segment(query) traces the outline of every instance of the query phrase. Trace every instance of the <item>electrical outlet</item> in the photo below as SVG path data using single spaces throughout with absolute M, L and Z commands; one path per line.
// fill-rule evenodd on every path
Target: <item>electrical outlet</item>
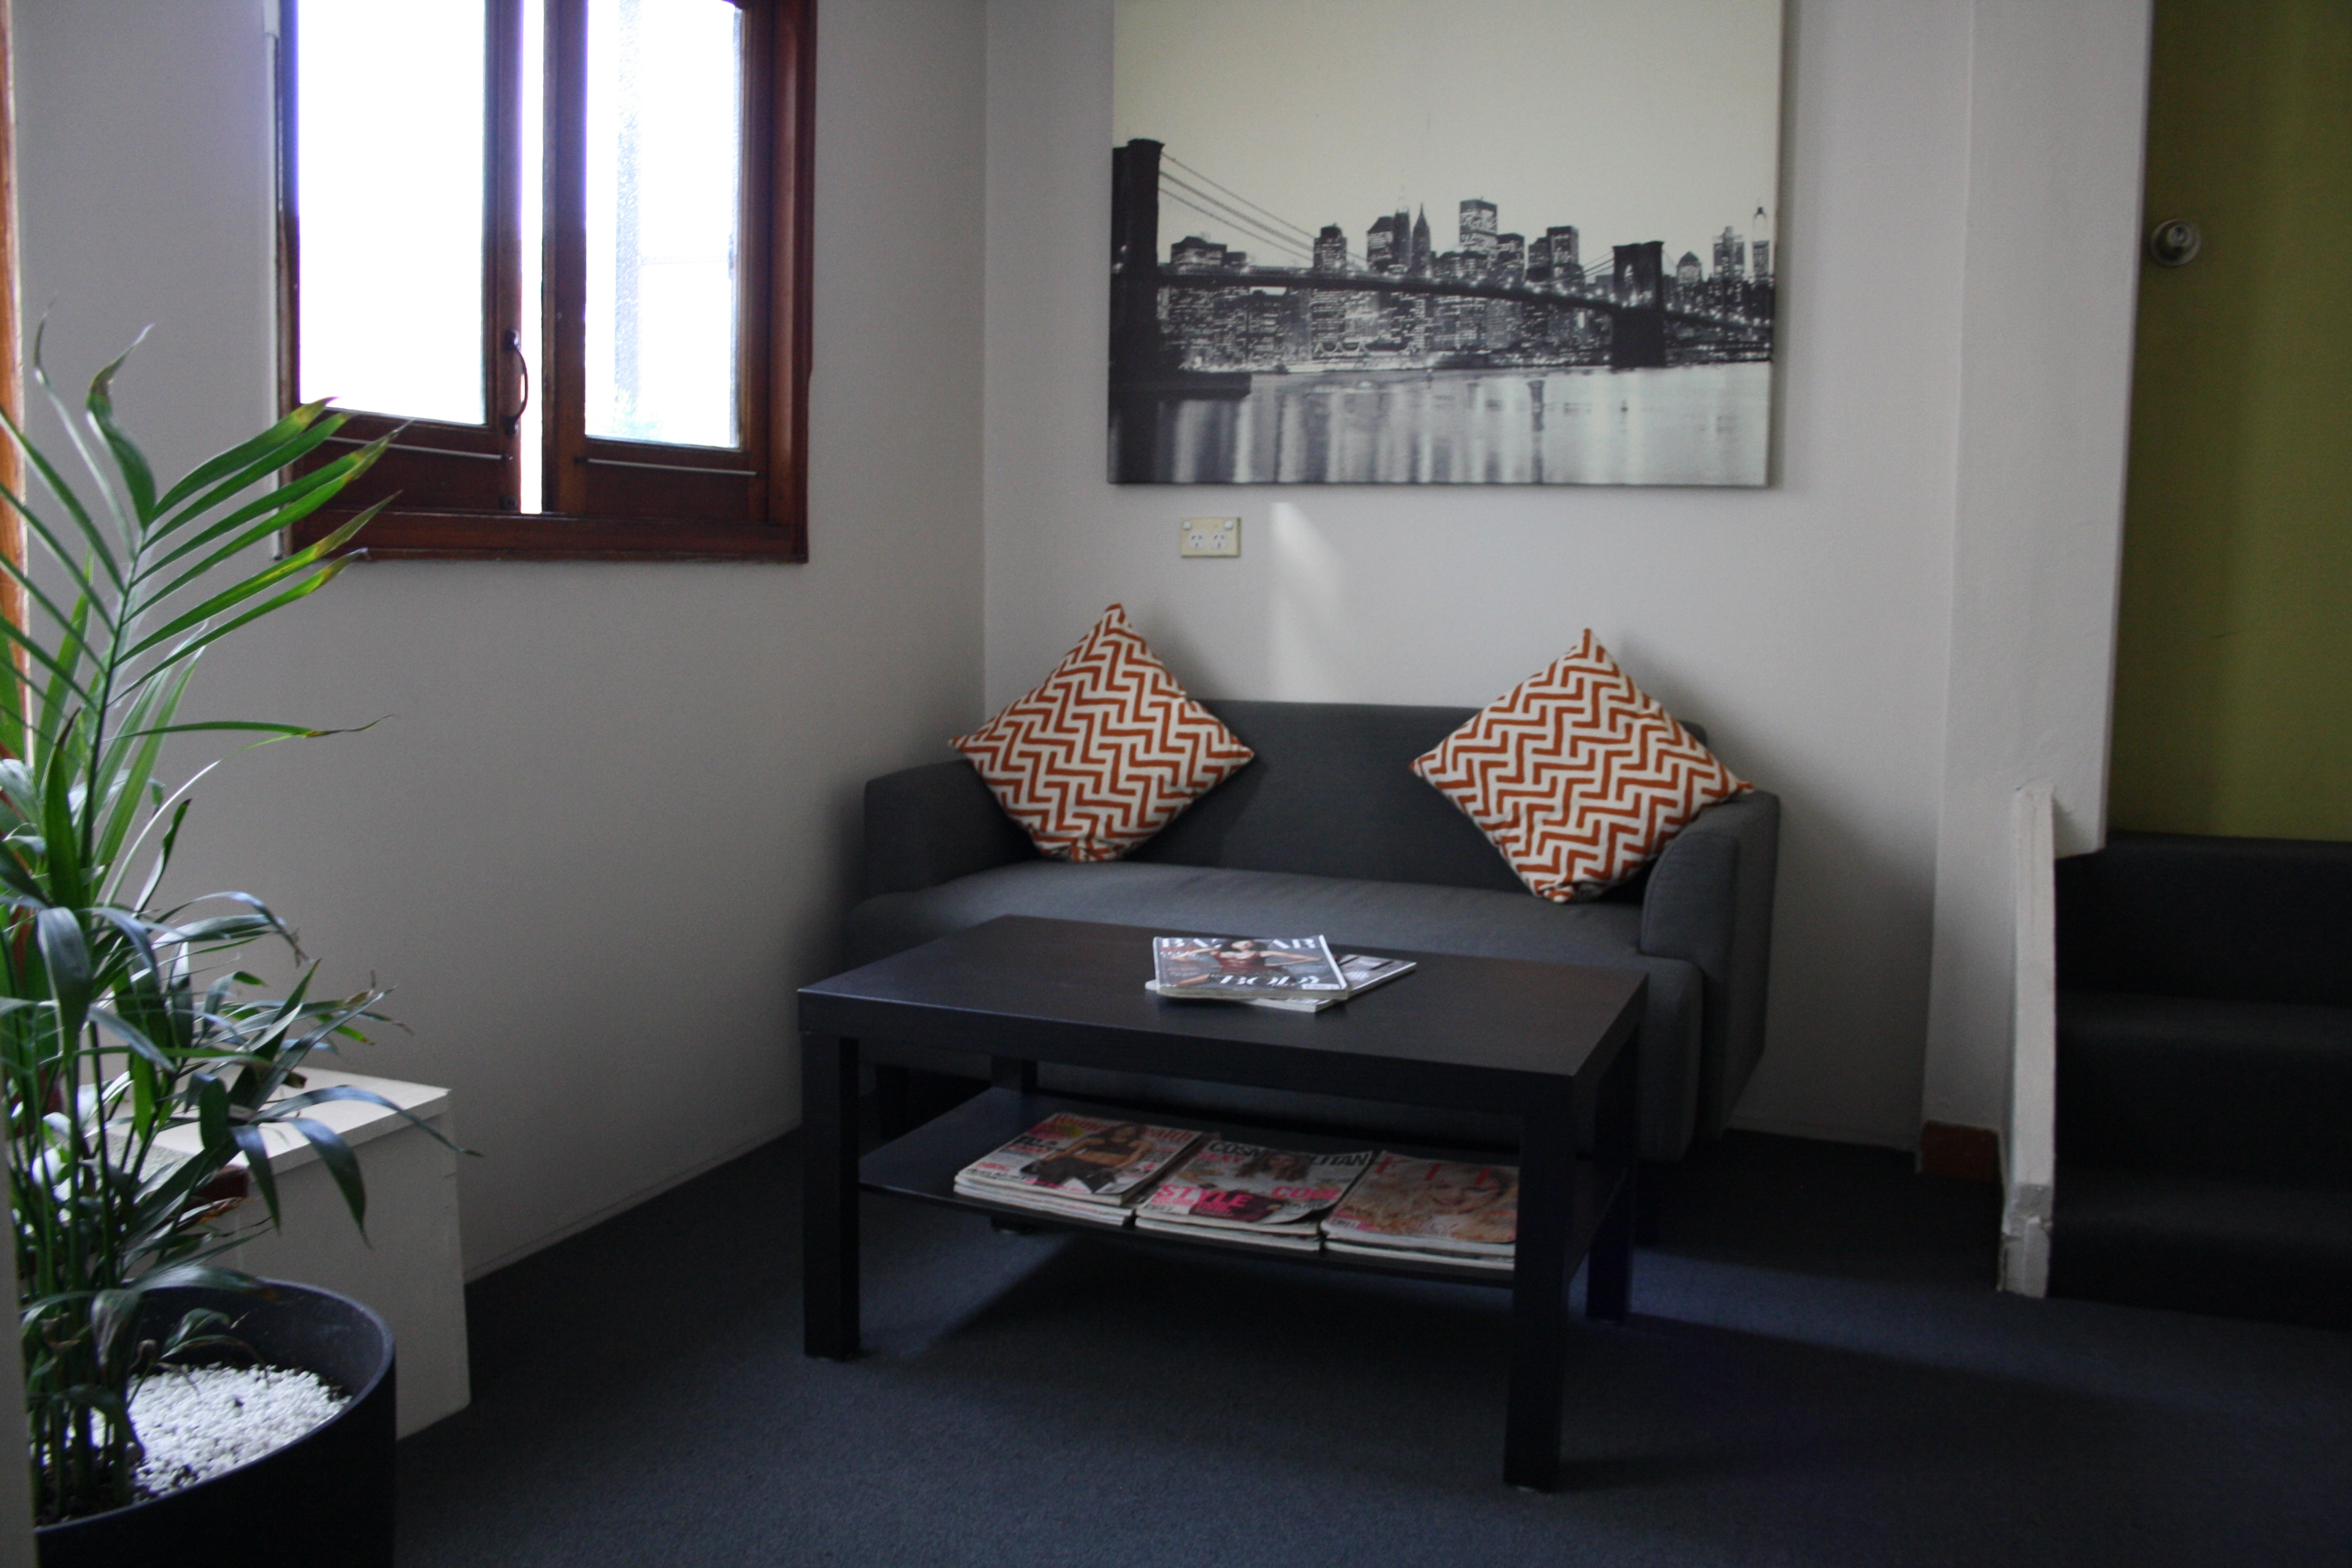
M 1185 558 L 1236 558 L 1241 552 L 1240 533 L 1241 519 L 1237 517 L 1186 518 L 1180 525 L 1180 556 Z

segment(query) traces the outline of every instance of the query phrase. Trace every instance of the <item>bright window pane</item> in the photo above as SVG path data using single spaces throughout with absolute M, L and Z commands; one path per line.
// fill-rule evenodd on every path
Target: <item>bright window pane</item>
M 485 20 L 483 0 L 302 0 L 299 14 L 297 142 L 300 362 L 298 377 L 303 399 L 333 396 L 342 406 L 466 424 L 482 423 Z
M 586 244 L 586 427 L 591 436 L 711 447 L 737 446 L 736 264 L 740 169 L 739 10 L 725 0 L 590 0 L 587 47 Z

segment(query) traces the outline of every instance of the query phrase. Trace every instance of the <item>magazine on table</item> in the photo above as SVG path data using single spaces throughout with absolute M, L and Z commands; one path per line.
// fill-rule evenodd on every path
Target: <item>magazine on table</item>
M 1366 1246 L 1344 1242 L 1326 1237 L 1323 1249 L 1330 1254 L 1365 1257 L 1388 1261 L 1423 1262 L 1507 1272 L 1515 1268 L 1515 1258 L 1509 1255 L 1492 1255 L 1435 1251 L 1391 1246 Z
M 1325 1236 L 1335 1247 L 1388 1248 L 1442 1255 L 1484 1255 L 1508 1258 L 1515 1245 L 1518 1174 L 1516 1167 L 1421 1159 L 1383 1152 L 1321 1226 Z
M 1339 959 L 1342 975 L 1349 984 L 1348 994 L 1351 996 L 1371 989 L 1416 968 L 1417 964 L 1412 961 L 1363 954 L 1347 954 Z
M 1412 961 L 1349 953 L 1337 958 L 1338 967 L 1348 988 L 1336 994 L 1304 994 L 1217 987 L 1166 988 L 1157 980 L 1144 983 L 1146 990 L 1175 999 L 1228 1001 L 1297 1011 L 1318 1012 L 1338 1005 L 1417 967 Z
M 1158 936 L 1153 939 L 1154 984 L 1162 994 L 1344 994 L 1349 988 L 1324 937 L 1318 935 L 1306 937 L 1230 937 Z
M 1055 1195 L 1045 1190 L 966 1180 L 959 1176 L 953 1186 L 957 1194 L 992 1204 L 1113 1227 L 1126 1226 L 1133 1210 L 1124 1205 L 1081 1202 Z
M 957 1189 L 992 1197 L 1004 1192 L 1052 1197 L 1082 1205 L 1119 1207 L 1139 1200 L 1153 1182 L 1206 1134 L 1202 1130 L 1164 1126 L 1059 1111 L 966 1167 L 956 1177 Z
M 1320 1217 L 1337 1205 L 1375 1157 L 1374 1150 L 1326 1152 L 1289 1150 L 1222 1140 L 1204 1143 L 1160 1182 L 1137 1209 L 1139 1223 L 1148 1227 L 1311 1238 L 1318 1234 Z
M 1324 1244 L 1315 1234 L 1261 1233 L 1246 1229 L 1217 1228 L 1145 1217 L 1139 1210 L 1134 1227 L 1139 1230 L 1281 1250 L 1312 1253 L 1321 1251 Z

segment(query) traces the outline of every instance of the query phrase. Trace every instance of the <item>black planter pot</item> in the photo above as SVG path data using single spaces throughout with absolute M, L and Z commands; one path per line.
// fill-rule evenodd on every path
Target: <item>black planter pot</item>
M 201 1289 L 158 1290 L 146 1300 L 140 1331 L 159 1337 L 190 1308 L 211 1307 L 237 1320 L 234 1333 L 267 1364 L 309 1371 L 353 1397 L 337 1416 L 296 1441 L 245 1466 L 151 1501 L 37 1530 L 40 1568 L 388 1568 L 394 1559 L 394 1342 L 383 1319 L 360 1302 L 314 1287 L 272 1281 L 270 1296 Z M 216 1361 L 242 1363 L 244 1358 L 222 1354 Z

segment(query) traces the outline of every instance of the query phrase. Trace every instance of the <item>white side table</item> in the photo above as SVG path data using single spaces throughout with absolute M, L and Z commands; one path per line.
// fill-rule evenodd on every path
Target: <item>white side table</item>
M 284 1226 L 273 1233 L 257 1194 L 237 1215 L 251 1237 L 219 1259 L 226 1266 L 336 1290 L 365 1303 L 384 1318 L 394 1334 L 398 1356 L 397 1430 L 404 1437 L 467 1405 L 470 1397 L 455 1152 L 422 1130 L 380 1107 L 348 1100 L 317 1106 L 308 1115 L 341 1133 L 358 1156 L 368 1196 L 366 1240 L 352 1225 L 338 1187 L 308 1143 L 288 1129 L 265 1128 Z M 373 1090 L 453 1139 L 448 1092 L 443 1089 L 306 1065 L 302 1075 L 309 1089 L 344 1084 Z M 158 1143 L 184 1154 L 199 1146 L 194 1128 L 181 1128 L 164 1135 Z

